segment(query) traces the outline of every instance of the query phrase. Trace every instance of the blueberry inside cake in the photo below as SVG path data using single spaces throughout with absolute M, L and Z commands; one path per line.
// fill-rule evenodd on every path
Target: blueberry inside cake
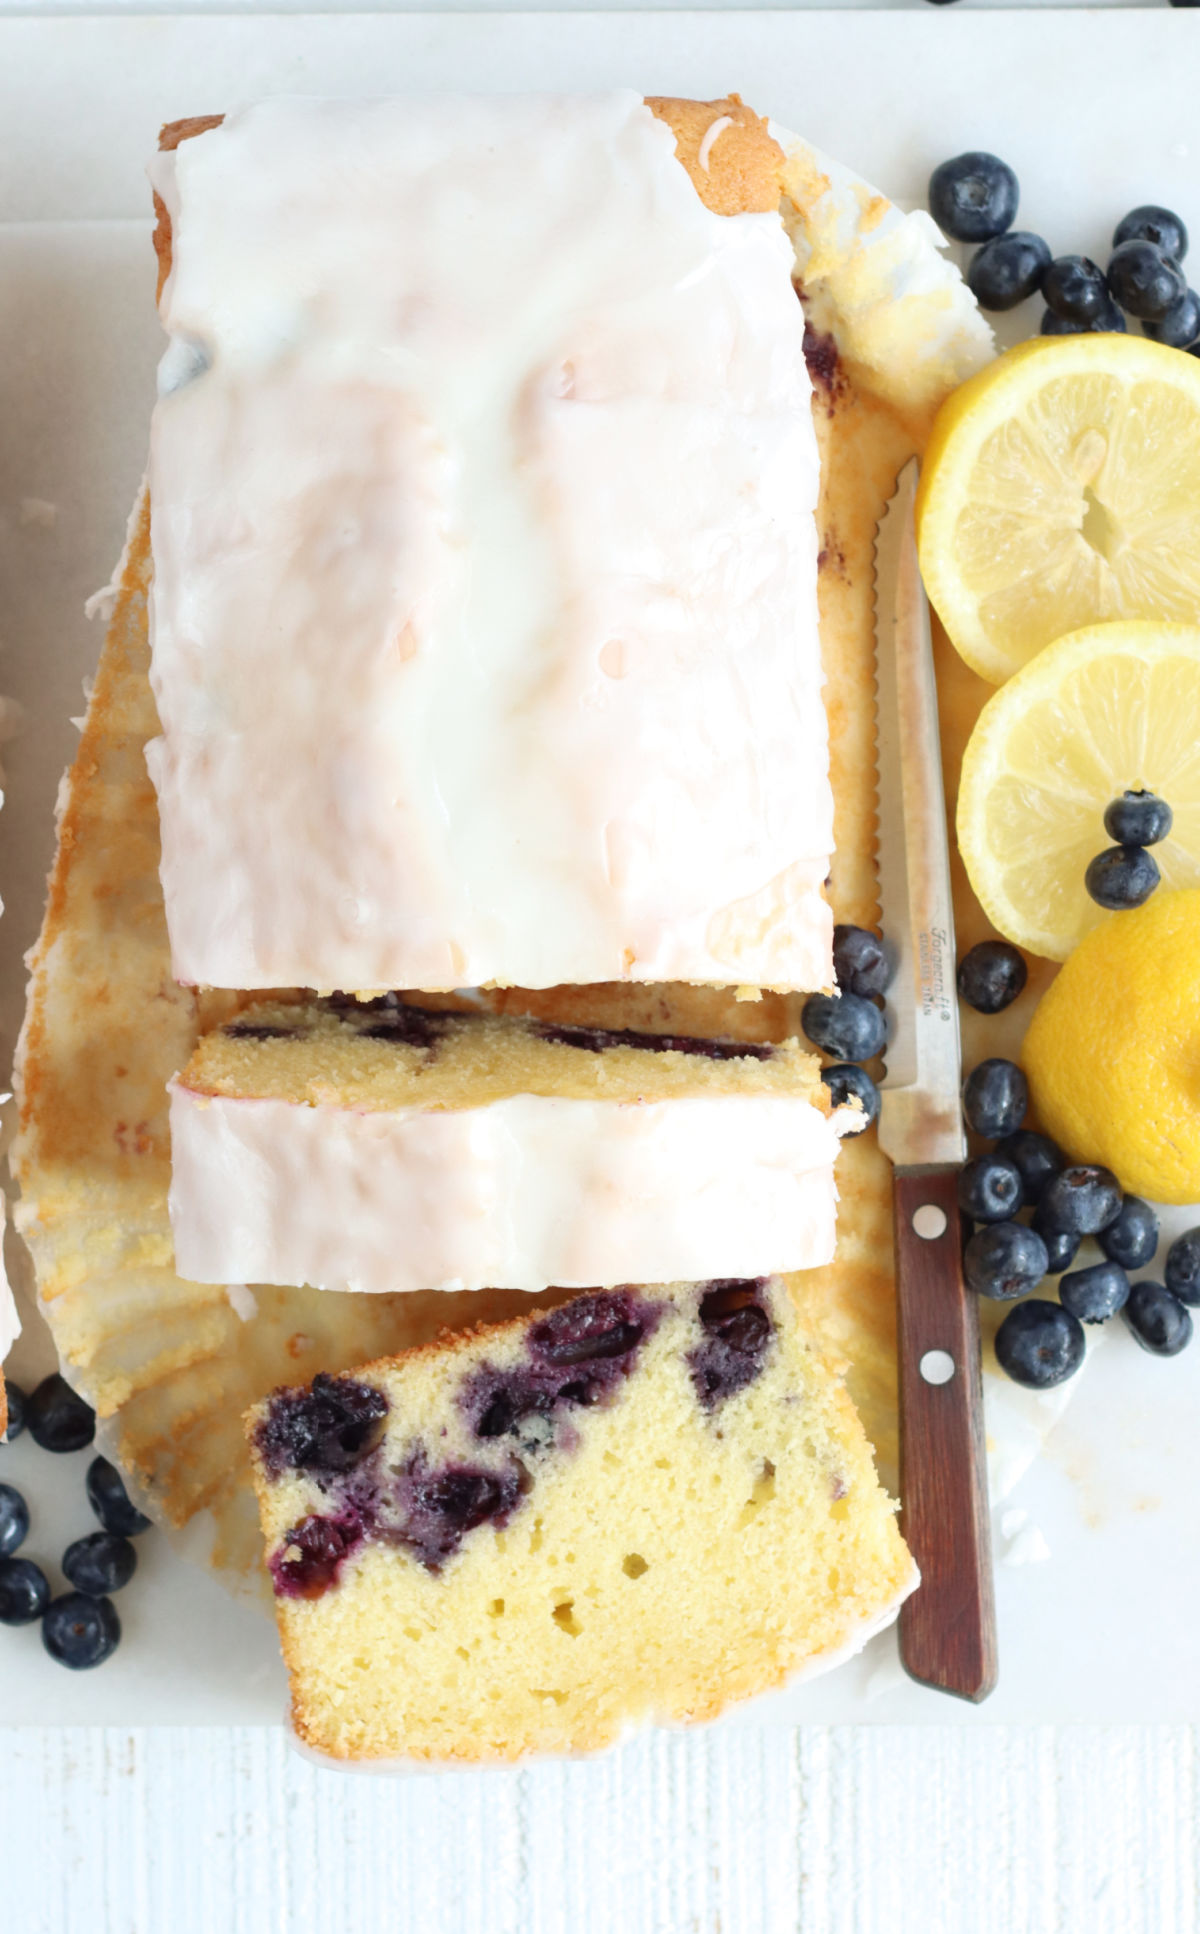
M 297 1732 L 313 1748 L 338 1758 L 496 1759 L 605 1746 L 641 1719 L 696 1720 L 800 1672 L 831 1665 L 889 1620 L 917 1580 L 858 1422 L 838 1380 L 802 1335 L 784 1285 L 769 1277 L 589 1291 L 557 1307 L 276 1394 L 248 1414 L 248 1432 Z
M 821 1266 L 833 1256 L 835 1220 L 834 1159 L 853 1111 L 832 1109 L 815 1060 L 795 1041 L 755 1044 L 424 1008 L 389 995 L 365 1002 L 349 997 L 259 1003 L 204 1037 L 171 1091 L 171 1216 L 179 1271 L 196 1282 L 304 1283 L 330 1289 L 385 1292 L 423 1289 L 583 1287 L 598 1281 L 691 1279 L 715 1270 L 764 1273 Z

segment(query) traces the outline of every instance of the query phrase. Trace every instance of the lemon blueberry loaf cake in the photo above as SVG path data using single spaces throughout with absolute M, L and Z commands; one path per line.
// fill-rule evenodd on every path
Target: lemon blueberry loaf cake
M 199 1034 L 226 1019 L 246 998 L 177 984 L 172 973 L 160 871 L 160 823 L 142 749 L 161 732 L 149 681 L 150 514 L 140 490 L 112 588 L 114 605 L 76 759 L 66 777 L 45 923 L 34 953 L 18 1075 L 22 1123 L 14 1154 L 26 1267 L 69 1377 L 98 1409 L 120 1462 L 134 1473 L 155 1517 L 184 1529 L 187 1546 L 236 1589 L 261 1571 L 261 1538 L 240 1414 L 275 1386 L 341 1371 L 429 1339 L 440 1327 L 529 1311 L 526 1293 L 337 1296 L 293 1286 L 201 1285 L 176 1271 L 167 1202 L 171 1171 L 166 1083 L 188 1060 Z M 878 918 L 874 854 L 872 561 L 876 523 L 901 466 L 922 443 L 929 409 L 990 353 L 990 335 L 954 265 L 939 258 L 927 217 L 898 211 L 867 183 L 772 124 L 784 161 L 782 207 L 806 314 L 818 335 L 814 413 L 820 464 L 820 620 L 836 816 L 829 894 L 839 920 L 871 924 Z M 838 1165 L 840 1224 L 836 1261 L 791 1280 L 808 1332 L 848 1363 L 847 1382 L 889 1485 L 895 1486 L 896 1425 L 890 1169 L 872 1131 L 844 1143 Z M 723 1033 L 760 1043 L 797 1033 L 800 1004 L 783 995 L 738 1005 L 731 988 L 625 984 L 591 988 L 488 996 L 566 1020 L 694 1035 Z M 767 125 L 734 100 L 658 103 L 698 195 L 719 213 L 774 209 L 782 202 Z M 979 698 L 964 686 L 941 696 L 948 767 L 956 768 Z M 164 277 L 171 264 L 171 222 L 161 208 L 157 244 Z M 960 932 L 982 919 L 963 886 L 958 905 Z M 168 147 L 213 124 L 199 120 L 165 130 Z
M 161 315 L 169 335 L 150 441 L 152 678 L 162 729 L 146 753 L 158 795 L 166 913 L 176 979 L 209 987 L 367 990 L 663 980 L 812 989 L 830 986 L 832 917 L 824 895 L 834 829 L 817 604 L 819 462 L 793 248 L 779 215 L 784 151 L 741 103 L 658 105 L 625 92 L 589 96 L 267 101 L 216 124 L 194 123 L 151 166 L 164 221 Z
M 917 1580 L 859 1424 L 837 1378 L 803 1335 L 783 1284 L 769 1278 L 592 1291 L 530 1318 L 479 1329 L 308 1387 L 282 1390 L 249 1413 L 248 1431 L 297 1733 L 311 1747 L 338 1758 L 513 1759 L 528 1753 L 603 1748 L 640 1719 L 708 1719 L 729 1702 L 836 1663 L 889 1621 Z
M 820 1266 L 833 1258 L 838 1137 L 857 1124 L 853 1109 L 832 1109 L 816 1060 L 794 1041 L 771 1044 L 581 1027 L 479 1013 L 428 1010 L 387 995 L 366 1003 L 344 997 L 252 1005 L 201 1040 L 185 1071 L 171 1084 L 172 1217 L 177 1268 L 196 1281 L 290 1283 L 369 1293 L 426 1289 L 584 1287 L 599 1282 L 673 1280 L 705 1270 L 771 1272 Z

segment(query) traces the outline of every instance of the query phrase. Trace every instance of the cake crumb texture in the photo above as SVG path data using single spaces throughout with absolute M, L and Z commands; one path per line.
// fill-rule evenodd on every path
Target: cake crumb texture
M 352 1552 L 320 1597 L 276 1597 L 297 1733 L 311 1748 L 338 1759 L 494 1760 L 605 1748 L 640 1721 L 692 1722 L 838 1658 L 887 1620 L 917 1580 L 859 1423 L 839 1381 L 799 1325 L 784 1284 L 751 1285 L 770 1315 L 771 1335 L 753 1382 L 705 1406 L 695 1368 L 705 1337 L 698 1311 L 712 1284 L 629 1291 L 657 1314 L 625 1374 L 604 1397 L 523 1438 L 519 1418 L 505 1437 L 478 1438 L 463 1398 L 485 1370 L 499 1386 L 519 1373 L 535 1318 L 479 1331 L 351 1373 L 388 1400 L 385 1437 L 371 1455 L 384 1479 L 410 1467 L 415 1445 L 435 1447 L 438 1460 L 519 1465 L 524 1492 L 500 1524 L 478 1523 L 436 1570 L 391 1535 Z M 270 1478 L 261 1446 L 268 1405 L 248 1417 L 268 1558 L 287 1552 L 289 1530 L 363 1481 L 364 1466 L 340 1479 L 304 1470 Z

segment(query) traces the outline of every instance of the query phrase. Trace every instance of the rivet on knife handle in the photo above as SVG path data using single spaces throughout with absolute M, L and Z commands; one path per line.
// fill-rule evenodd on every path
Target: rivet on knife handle
M 955 1168 L 896 1169 L 894 1188 L 901 1426 L 900 1455 L 903 1533 L 923 1576 L 920 1588 L 903 1604 L 900 1621 L 900 1651 L 906 1670 L 922 1683 L 979 1702 L 997 1683 L 997 1655 L 976 1303 L 963 1286 Z

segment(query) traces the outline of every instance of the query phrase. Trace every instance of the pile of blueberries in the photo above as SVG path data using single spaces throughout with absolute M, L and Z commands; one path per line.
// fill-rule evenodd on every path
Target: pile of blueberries
M 97 1455 L 88 1468 L 85 1485 L 89 1503 L 102 1528 L 71 1543 L 63 1555 L 60 1568 L 72 1589 L 53 1599 L 44 1569 L 30 1559 L 16 1555 L 29 1533 L 31 1516 L 25 1499 L 15 1487 L 0 1481 L 0 1624 L 20 1626 L 40 1620 L 43 1645 L 53 1660 L 76 1671 L 100 1665 L 113 1653 L 121 1637 L 120 1619 L 109 1595 L 127 1584 L 136 1570 L 137 1554 L 131 1539 L 148 1529 L 151 1521 L 130 1501 L 119 1472 L 106 1458 Z M 10 1442 L 27 1430 L 41 1448 L 58 1454 L 87 1448 L 95 1437 L 95 1413 L 58 1374 L 46 1378 L 29 1396 L 7 1381 L 8 1426 L 4 1442 Z
M 861 1065 L 882 1053 L 886 1037 L 886 1022 L 880 1003 L 893 971 L 881 938 L 870 930 L 840 923 L 834 930 L 833 959 L 840 995 L 812 994 L 803 1005 L 801 1024 L 806 1037 L 822 1051 L 834 1058 L 833 1064 L 824 1068 L 822 1076 L 835 1106 L 857 1099 L 864 1111 L 859 1133 L 877 1118 L 881 1101 L 876 1084 Z
M 1168 346 L 1200 355 L 1200 295 L 1189 287 L 1181 265 L 1189 247 L 1186 226 L 1174 212 L 1151 204 L 1132 209 L 1117 225 L 1106 269 L 1082 254 L 1054 257 L 1041 235 L 1013 228 L 1019 202 L 1019 184 L 1013 169 L 993 154 L 973 150 L 941 163 L 931 176 L 928 194 L 930 212 L 945 234 L 957 242 L 979 245 L 967 269 L 966 281 L 983 309 L 1006 312 L 1040 291 L 1047 305 L 1040 324 L 1043 335 L 1127 331 L 1127 316 L 1141 321 L 1145 336 Z
M 1122 1193 L 1114 1174 L 1099 1165 L 1070 1164 L 1051 1138 L 1023 1127 L 1029 1100 L 1025 1077 L 1015 1063 L 994 1057 L 979 1064 L 964 1082 L 963 1109 L 970 1130 L 993 1143 L 992 1150 L 967 1162 L 959 1176 L 959 1205 L 976 1226 L 965 1247 L 964 1274 L 970 1288 L 996 1301 L 1027 1297 L 1004 1318 L 993 1340 L 997 1359 L 1010 1376 L 1029 1387 L 1048 1389 L 1074 1374 L 1085 1354 L 1084 1324 L 1103 1323 L 1119 1312 L 1141 1346 L 1156 1355 L 1175 1356 L 1192 1338 L 1190 1307 L 1200 1306 L 1200 1227 L 1182 1234 L 1167 1251 L 1163 1282 L 1130 1281 L 1128 1271 L 1149 1265 L 1158 1247 L 1159 1221 L 1149 1202 Z M 958 989 L 964 1001 L 986 1014 L 998 1013 L 1020 994 L 1028 974 L 1019 951 L 1004 941 L 985 941 L 972 948 L 959 964 Z M 1094 1237 L 1103 1259 L 1071 1269 L 1083 1238 Z M 1049 1275 L 1059 1275 L 1059 1303 L 1027 1295 Z
M 1138 1196 L 1123 1194 L 1112 1171 L 1098 1165 L 1071 1164 L 1053 1140 L 1024 1126 L 1029 1099 L 1025 1075 L 1014 1062 L 994 1057 L 979 1064 L 964 1082 L 963 1107 L 968 1128 L 994 1146 L 966 1163 L 959 1176 L 959 1206 L 973 1228 L 964 1251 L 964 1274 L 970 1289 L 997 1301 L 1021 1300 L 1000 1325 L 993 1342 L 1000 1365 L 1017 1383 L 1047 1389 L 1072 1376 L 1085 1356 L 1084 1324 L 1103 1323 L 1119 1312 L 1141 1347 L 1160 1356 L 1176 1356 L 1193 1337 L 1192 1307 L 1200 1307 L 1200 1227 L 1185 1232 L 1167 1250 L 1163 1282 L 1130 1280 L 1129 1272 L 1149 1265 L 1158 1249 L 1159 1223 L 1153 1207 Z M 810 995 L 802 1011 L 802 1027 L 809 1041 L 836 1060 L 821 1075 L 837 1105 L 855 1098 L 862 1104 L 864 1129 L 879 1115 L 880 1096 L 875 1083 L 862 1065 L 882 1052 L 887 1032 L 881 1002 L 892 973 L 882 937 L 862 927 L 836 926 L 833 955 L 840 995 Z M 957 987 L 962 1000 L 985 1015 L 1000 1013 L 1018 997 L 1027 983 L 1027 966 L 1018 948 L 993 939 L 973 946 L 958 964 Z M 1059 1302 L 1029 1295 L 1049 1276 L 1059 1276 Z M 1094 1238 L 1101 1258 L 1072 1268 L 1084 1238 Z M 1104 820 L 1115 838 L 1128 828 L 1111 820 L 1117 801 Z

